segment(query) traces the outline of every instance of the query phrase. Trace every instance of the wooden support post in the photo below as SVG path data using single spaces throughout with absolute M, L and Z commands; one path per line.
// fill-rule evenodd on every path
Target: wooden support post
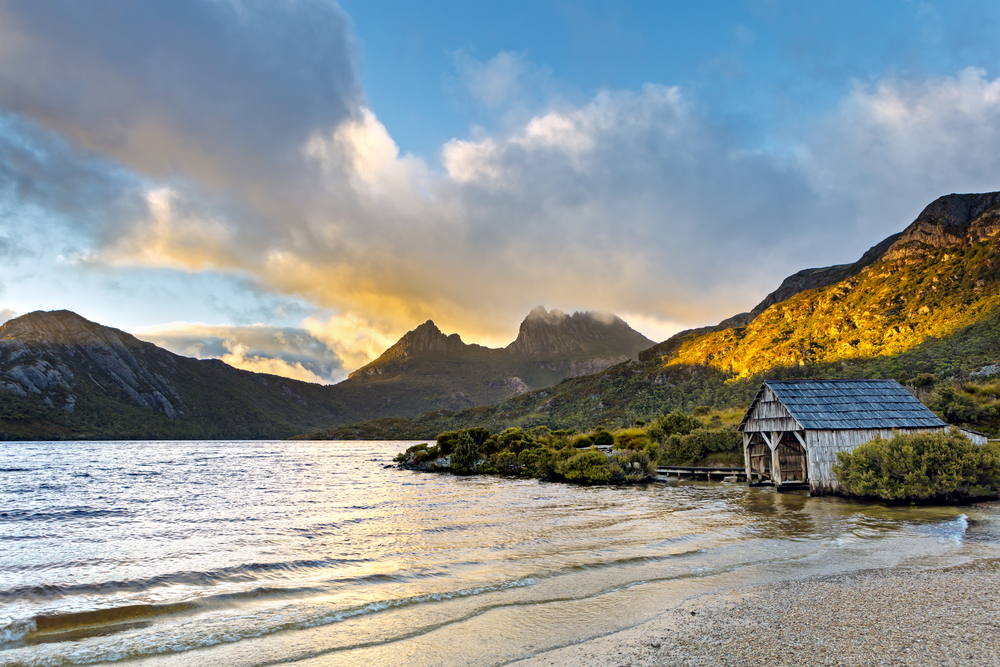
M 743 449 L 745 466 L 746 478 L 748 484 L 752 483 L 751 476 L 751 460 L 749 448 L 750 448 L 750 436 L 745 430 L 742 434 Z
M 778 452 L 779 447 L 782 434 L 781 432 L 772 432 L 771 448 L 772 456 L 772 479 L 776 489 L 780 489 L 781 485 L 780 460 Z

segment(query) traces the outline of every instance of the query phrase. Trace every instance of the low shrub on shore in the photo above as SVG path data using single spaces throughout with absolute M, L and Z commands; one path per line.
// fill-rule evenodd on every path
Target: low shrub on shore
M 958 431 L 947 433 L 900 434 L 888 439 L 877 438 L 856 448 L 853 452 L 837 453 L 838 462 L 832 469 L 846 494 L 894 501 L 905 500 L 938 501 L 949 502 L 1000 495 L 1000 448 L 994 443 L 983 446 L 974 445 Z
M 709 420 L 708 426 L 696 417 L 679 411 L 659 416 L 648 425 L 638 421 L 635 427 L 610 432 L 600 427 L 585 433 L 570 429 L 551 430 L 543 426 L 528 430 L 516 427 L 494 434 L 481 427 L 440 433 L 435 445 L 419 444 L 398 455 L 395 460 L 405 466 L 435 469 L 449 468 L 459 474 L 487 474 L 524 477 L 588 484 L 622 484 L 649 481 L 655 477 L 655 465 L 738 465 L 743 461 L 741 435 L 731 427 L 722 426 L 717 416 Z

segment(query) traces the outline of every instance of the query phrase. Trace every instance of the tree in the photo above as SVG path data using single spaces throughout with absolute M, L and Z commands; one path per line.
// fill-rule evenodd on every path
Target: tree
M 458 472 L 470 472 L 476 463 L 481 457 L 480 449 L 471 435 L 467 432 L 462 432 L 458 438 L 453 452 L 451 456 L 451 469 Z

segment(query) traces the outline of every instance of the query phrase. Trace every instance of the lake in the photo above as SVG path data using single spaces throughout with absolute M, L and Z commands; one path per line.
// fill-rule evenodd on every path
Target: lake
M 495 665 L 635 625 L 688 598 L 729 587 L 875 568 L 924 568 L 1000 557 L 1000 503 L 938 508 L 894 507 L 735 485 L 673 482 L 623 488 L 590 488 L 527 480 L 420 473 L 384 467 L 410 442 L 41 442 L 0 444 L 0 665 L 68 665 L 128 662 L 143 665 Z

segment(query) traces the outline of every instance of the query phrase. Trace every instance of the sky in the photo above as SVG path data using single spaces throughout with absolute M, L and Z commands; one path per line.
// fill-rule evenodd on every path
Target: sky
M 68 309 L 188 356 L 219 358 L 240 368 L 325 383 L 338 382 L 427 319 L 470 342 L 504 347 L 532 307 L 615 312 L 654 341 L 749 310 L 790 274 L 805 268 L 852 262 L 871 246 L 908 225 L 929 202 L 946 193 L 1000 191 L 1000 2 L 845 1 L 467 2 L 178 0 L 141 2 L 117 0 L 0 0 L 0 321 L 36 310 Z

